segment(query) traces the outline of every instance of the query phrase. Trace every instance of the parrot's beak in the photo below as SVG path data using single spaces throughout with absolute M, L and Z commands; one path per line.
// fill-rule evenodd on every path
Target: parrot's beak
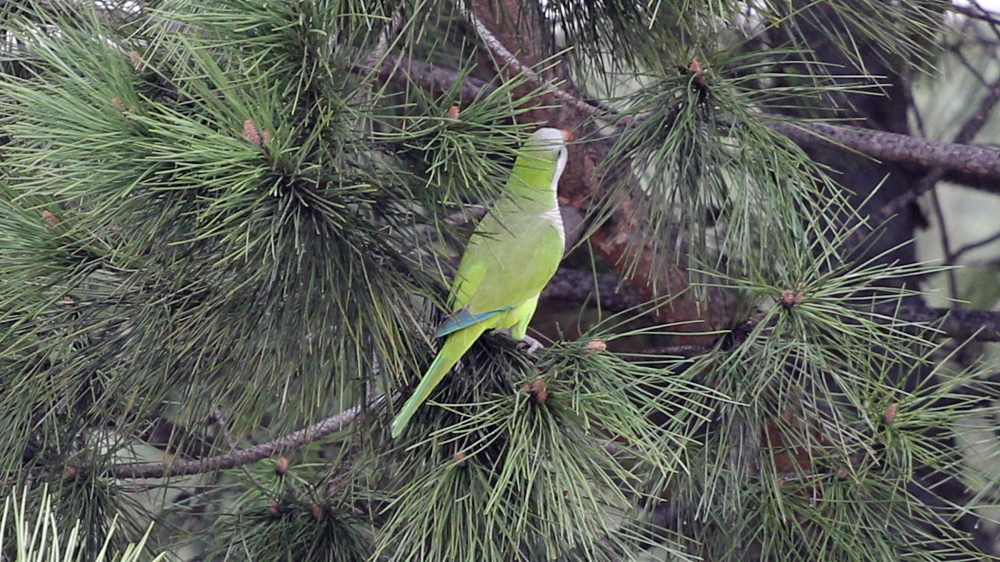
M 573 135 L 570 131 L 566 130 L 561 130 L 561 132 L 564 138 L 564 140 L 567 144 L 573 140 Z

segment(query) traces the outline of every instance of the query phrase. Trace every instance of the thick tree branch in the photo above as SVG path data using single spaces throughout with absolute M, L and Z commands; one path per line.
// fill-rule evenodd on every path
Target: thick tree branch
M 771 129 L 802 145 L 843 147 L 877 159 L 955 171 L 961 173 L 1000 179 L 1000 150 L 983 146 L 951 143 L 862 128 L 816 123 L 804 124 L 785 122 L 767 123 Z M 994 191 L 1000 193 L 1000 186 L 993 186 Z
M 634 291 L 628 287 L 622 286 L 617 276 L 611 275 L 602 275 L 595 278 L 591 272 L 571 269 L 560 268 L 542 293 L 542 298 L 580 303 L 585 302 L 589 299 L 595 299 L 600 305 L 603 310 L 610 312 L 620 312 L 641 306 L 645 301 Z
M 412 83 L 435 96 L 441 95 L 456 84 L 460 84 L 460 99 L 456 101 L 463 105 L 469 104 L 481 96 L 485 97 L 491 93 L 495 88 L 487 82 L 474 77 L 466 76 L 455 70 L 434 65 L 404 56 L 386 55 L 377 69 L 379 77 L 384 80 L 396 82 L 405 85 Z M 358 67 L 358 71 L 366 71 L 371 69 Z
M 934 188 L 946 175 L 948 171 L 943 167 L 939 166 L 929 170 L 925 176 L 915 183 L 912 189 L 891 201 L 871 216 L 870 225 L 881 225 L 907 206 L 917 201 L 921 196 Z M 976 111 L 963 125 L 954 137 L 952 146 L 965 145 L 973 140 L 985 124 L 1000 100 L 1000 78 L 992 83 Z M 935 198 L 935 207 L 941 227 L 942 240 L 949 263 L 952 261 L 952 256 L 948 254 L 950 250 L 947 240 L 947 230 L 940 215 L 940 210 Z M 860 244 L 868 230 L 859 229 L 847 244 L 850 248 Z M 985 191 L 1000 192 L 996 181 L 983 184 Z M 949 278 L 952 290 L 954 293 L 954 273 L 949 271 Z M 952 169 L 953 172 L 963 173 L 969 170 Z
M 119 465 L 109 469 L 109 476 L 122 479 L 158 478 L 196 474 L 238 467 L 266 458 L 278 452 L 297 448 L 353 425 L 360 417 L 362 406 L 356 406 L 310 426 L 267 442 L 244 449 L 238 449 L 226 454 L 201 459 L 166 463 L 151 463 Z M 370 402 L 369 407 L 378 407 L 385 399 L 381 396 Z
M 869 312 L 873 313 L 872 320 L 878 323 L 911 326 L 913 330 L 928 330 L 931 326 L 939 335 L 959 341 L 996 342 L 1000 341 L 1000 311 L 985 311 L 937 308 L 920 305 L 900 305 L 894 301 L 874 306 Z M 643 351 L 643 355 L 654 355 L 694 357 L 707 353 L 714 349 L 714 345 L 687 345 L 647 349 Z M 738 334 L 749 334 L 757 325 L 760 319 L 754 319 L 732 329 L 732 333 L 737 335 L 736 342 L 740 341 Z
M 971 310 L 935 308 L 917 305 L 897 306 L 891 303 L 876 306 L 873 311 L 888 318 L 894 318 L 918 325 L 935 326 L 942 334 L 957 340 L 963 341 L 970 340 L 984 342 L 1000 342 L 1000 312 Z

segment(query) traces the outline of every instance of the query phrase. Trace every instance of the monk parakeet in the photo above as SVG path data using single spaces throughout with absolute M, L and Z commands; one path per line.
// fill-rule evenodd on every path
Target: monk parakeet
M 501 198 L 477 226 L 464 252 L 451 290 L 452 314 L 439 328 L 434 336 L 447 338 L 416 389 L 393 421 L 391 431 L 394 438 L 399 436 L 417 409 L 478 338 L 487 330 L 510 329 L 510 336 L 519 341 L 524 339 L 541 291 L 557 270 L 564 249 L 565 235 L 557 200 L 557 184 L 566 164 L 568 132 L 552 128 L 541 128 L 531 135 L 519 152 Z

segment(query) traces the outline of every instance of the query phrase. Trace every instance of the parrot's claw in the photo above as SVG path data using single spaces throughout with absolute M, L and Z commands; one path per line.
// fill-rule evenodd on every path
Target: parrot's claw
M 523 340 L 518 343 L 518 348 L 524 349 L 525 352 L 530 355 L 534 355 L 536 351 L 544 347 L 544 345 L 539 341 L 531 336 L 525 335 Z

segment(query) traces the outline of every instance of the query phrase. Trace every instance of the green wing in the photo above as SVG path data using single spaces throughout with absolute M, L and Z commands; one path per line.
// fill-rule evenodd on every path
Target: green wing
M 538 295 L 556 271 L 563 252 L 562 237 L 557 227 L 545 218 L 536 215 L 528 217 L 514 215 L 508 220 L 491 215 L 485 218 L 470 241 L 458 270 L 453 291 L 453 317 L 446 323 L 450 332 L 473 323 L 490 320 L 500 313 L 510 311 Z M 510 327 L 510 323 L 500 320 L 498 328 Z

